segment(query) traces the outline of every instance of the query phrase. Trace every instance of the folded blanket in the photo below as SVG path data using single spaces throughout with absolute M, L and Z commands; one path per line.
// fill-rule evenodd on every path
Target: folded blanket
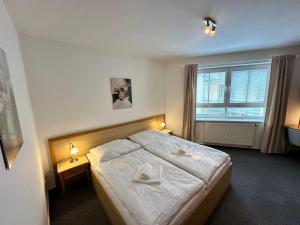
M 163 168 L 162 166 L 154 167 L 146 163 L 139 166 L 135 175 L 133 181 L 137 183 L 141 183 L 153 185 L 157 184 L 161 184 L 162 180 L 162 172 Z M 145 179 L 145 178 L 149 178 L 150 179 Z M 150 168 L 150 173 L 149 171 Z

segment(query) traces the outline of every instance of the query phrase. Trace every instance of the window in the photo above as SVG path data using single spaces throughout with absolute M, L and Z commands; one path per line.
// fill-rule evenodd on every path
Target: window
M 214 120 L 245 121 L 254 121 L 261 122 L 264 120 L 268 88 L 270 69 L 270 64 L 265 64 L 261 65 L 243 66 L 212 69 L 198 70 L 197 83 L 196 108 L 196 116 L 197 120 Z

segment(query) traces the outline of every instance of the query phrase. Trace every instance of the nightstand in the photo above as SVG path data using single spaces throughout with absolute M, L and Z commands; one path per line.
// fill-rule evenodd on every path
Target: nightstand
M 286 125 L 286 126 L 288 130 L 288 135 L 289 141 L 292 145 L 300 147 L 300 127 L 297 123 L 296 125 Z
M 79 156 L 77 161 L 75 162 L 70 162 L 70 159 L 68 159 L 61 161 L 57 163 L 57 172 L 59 176 L 60 184 L 63 192 L 65 192 L 65 180 L 66 180 L 72 177 L 76 176 L 80 174 L 85 174 L 89 182 L 90 180 L 90 174 L 89 161 L 85 155 L 81 156 Z
M 163 133 L 173 135 L 173 131 L 169 129 L 163 129 L 162 131 Z

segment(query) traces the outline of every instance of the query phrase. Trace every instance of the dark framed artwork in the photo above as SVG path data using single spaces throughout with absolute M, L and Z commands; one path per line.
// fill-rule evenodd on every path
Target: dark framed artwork
M 131 79 L 123 78 L 111 78 L 111 89 L 112 93 L 113 109 L 131 108 L 132 106 L 132 90 Z
M 7 169 L 11 168 L 16 157 L 23 143 L 22 134 L 15 100 L 11 81 L 6 57 L 4 50 L 0 48 L 0 146 L 3 156 L 5 164 Z

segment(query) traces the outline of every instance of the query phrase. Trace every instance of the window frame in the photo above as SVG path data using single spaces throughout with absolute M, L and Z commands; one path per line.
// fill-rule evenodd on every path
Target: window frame
M 265 114 L 261 120 L 256 119 L 236 117 L 236 118 L 227 116 L 227 112 L 228 108 L 266 108 L 268 95 L 270 77 L 271 67 L 271 62 L 263 62 L 265 63 L 254 64 L 242 65 L 232 66 L 228 66 L 213 68 L 198 68 L 197 74 L 196 87 L 196 102 L 195 111 L 198 108 L 224 108 L 225 112 L 225 117 L 197 117 L 197 113 L 195 112 L 196 117 L 196 121 L 222 121 L 237 122 L 241 121 L 250 122 L 264 122 Z M 252 70 L 254 69 L 268 69 L 267 85 L 265 95 L 264 102 L 254 103 L 230 103 L 231 90 L 232 71 L 248 70 Z M 225 76 L 224 99 L 224 103 L 197 103 L 198 76 L 201 73 L 211 73 L 214 72 L 225 72 Z

